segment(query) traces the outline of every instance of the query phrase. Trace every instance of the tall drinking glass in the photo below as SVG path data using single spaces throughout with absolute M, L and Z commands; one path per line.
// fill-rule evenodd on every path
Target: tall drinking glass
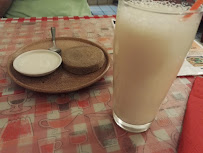
M 183 2 L 174 0 L 170 1 L 144 0 L 119 0 L 117 19 L 116 24 L 114 44 L 114 97 L 113 116 L 116 123 L 125 130 L 133 132 L 142 132 L 147 130 L 154 119 L 161 103 L 164 99 L 181 66 L 186 55 L 191 46 L 198 28 L 202 15 L 201 8 L 194 12 L 189 11 L 192 3 Z M 193 13 L 189 18 L 183 16 Z

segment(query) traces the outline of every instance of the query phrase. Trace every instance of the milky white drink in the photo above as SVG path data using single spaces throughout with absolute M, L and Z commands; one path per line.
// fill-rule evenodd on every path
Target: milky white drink
M 190 48 L 197 30 L 202 14 L 200 13 L 193 14 L 190 18 L 183 20 L 183 15 L 178 14 L 189 8 L 186 7 L 167 6 L 157 2 L 150 2 L 145 6 L 142 0 L 142 4 L 134 4 L 139 1 L 129 1 L 121 0 L 119 5 L 115 32 L 114 49 L 114 118 L 118 125 L 119 125 L 125 129 L 134 132 L 141 132 L 148 129 L 151 121 L 153 121 L 161 103 L 164 99 L 170 87 L 178 72 L 187 53 Z M 169 14 L 164 14 L 159 12 L 166 12 Z

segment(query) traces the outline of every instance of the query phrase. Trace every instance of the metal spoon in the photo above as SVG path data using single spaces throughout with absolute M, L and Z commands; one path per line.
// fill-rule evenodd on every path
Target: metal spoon
M 61 54 L 61 49 L 56 46 L 55 37 L 55 30 L 56 32 L 55 27 L 51 27 L 51 32 L 52 36 L 53 46 L 50 48 L 48 49 L 51 51 L 53 51 L 59 54 Z

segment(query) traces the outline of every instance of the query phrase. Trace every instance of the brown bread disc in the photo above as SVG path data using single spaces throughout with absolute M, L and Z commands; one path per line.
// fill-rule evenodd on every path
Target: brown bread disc
M 103 65 L 105 61 L 105 57 L 103 52 L 101 49 L 94 46 L 77 46 L 79 47 L 74 47 L 67 50 L 63 52 L 62 53 L 63 67 L 68 71 L 74 74 L 77 74 L 82 75 L 94 72 L 100 69 Z

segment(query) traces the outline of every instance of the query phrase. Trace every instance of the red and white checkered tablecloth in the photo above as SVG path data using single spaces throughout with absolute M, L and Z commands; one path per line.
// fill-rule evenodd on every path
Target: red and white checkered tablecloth
M 111 67 L 105 77 L 91 87 L 72 93 L 53 95 L 33 92 L 20 87 L 13 82 L 8 76 L 6 67 L 8 56 L 13 53 L 17 49 L 29 43 L 39 40 L 51 37 L 50 32 L 50 27 L 55 26 L 57 30 L 57 36 L 64 36 L 84 38 L 102 45 L 112 55 L 113 28 L 110 20 L 116 16 L 96 16 L 92 17 L 65 17 L 43 18 L 0 19 L 0 153 L 84 153 L 144 153 L 175 153 L 181 128 L 187 100 L 195 77 L 180 77 L 175 80 L 166 98 L 162 104 L 157 117 L 148 131 L 143 133 L 137 134 L 126 132 L 120 128 L 114 123 L 111 112 L 113 91 L 112 86 L 113 72 Z

